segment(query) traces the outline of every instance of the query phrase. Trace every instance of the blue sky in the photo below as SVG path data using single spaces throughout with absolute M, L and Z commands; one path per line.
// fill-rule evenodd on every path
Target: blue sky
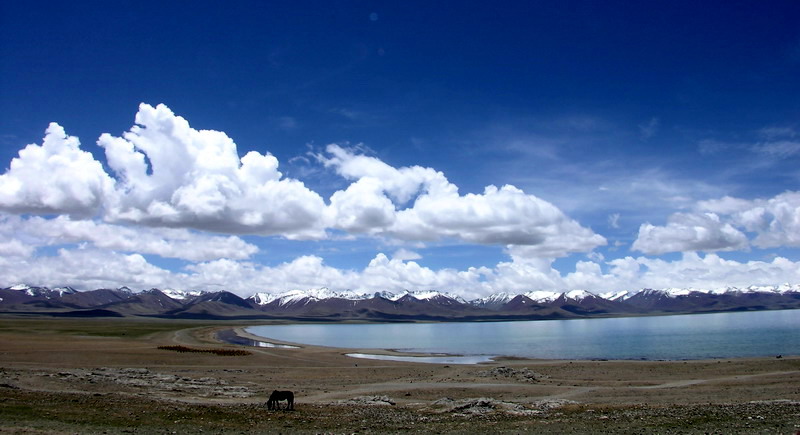
M 800 6 L 795 2 L 586 2 L 453 4 L 350 2 L 80 2 L 76 4 L 33 2 L 0 5 L 0 156 L 4 172 L 0 179 L 1 284 L 159 287 L 229 289 L 241 294 L 325 286 L 365 290 L 438 289 L 473 297 L 501 291 L 588 289 L 597 292 L 655 287 L 703 287 L 800 282 L 800 170 Z

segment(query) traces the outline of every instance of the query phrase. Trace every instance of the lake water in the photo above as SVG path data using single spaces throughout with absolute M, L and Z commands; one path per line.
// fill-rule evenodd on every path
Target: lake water
M 643 317 L 533 321 L 498 322 L 387 324 L 302 324 L 248 327 L 247 331 L 255 335 L 282 341 L 314 345 L 359 349 L 391 349 L 408 352 L 437 353 L 474 356 L 485 355 L 500 355 L 550 359 L 623 359 L 674 360 L 787 355 L 800 355 L 800 310 L 765 311 Z

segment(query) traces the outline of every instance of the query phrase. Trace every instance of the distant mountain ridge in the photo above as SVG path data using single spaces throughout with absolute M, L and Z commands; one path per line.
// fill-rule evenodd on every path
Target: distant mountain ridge
M 186 318 L 276 318 L 303 320 L 353 320 L 357 319 L 382 321 L 441 320 L 522 320 L 617 316 L 800 308 L 800 285 L 784 285 L 776 286 L 727 287 L 709 290 L 688 288 L 644 289 L 634 292 L 615 292 L 599 295 L 583 290 L 560 292 L 538 290 L 517 294 L 503 292 L 470 301 L 439 291 L 372 292 L 336 291 L 325 288 L 274 293 L 258 292 L 246 299 L 226 291 L 216 292 L 186 291 L 174 289 L 156 289 L 134 292 L 127 288 L 78 291 L 70 287 L 49 288 L 20 285 L 0 289 L 0 313 L 44 314 L 66 316 L 144 316 Z

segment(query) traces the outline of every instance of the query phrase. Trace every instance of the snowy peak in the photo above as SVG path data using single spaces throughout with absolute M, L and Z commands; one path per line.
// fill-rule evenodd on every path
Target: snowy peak
M 268 304 L 278 298 L 277 296 L 271 293 L 263 292 L 258 292 L 249 297 L 248 300 L 252 301 L 257 305 L 262 306 Z
M 259 306 L 263 306 L 274 302 L 280 306 L 299 304 L 306 304 L 311 302 L 332 299 L 342 299 L 354 301 L 357 300 L 364 300 L 373 297 L 371 294 L 361 293 L 348 290 L 340 292 L 333 291 L 323 287 L 324 288 L 305 290 L 292 290 L 277 294 L 265 292 L 259 292 L 253 295 L 249 299 Z
M 775 291 L 782 294 L 789 293 L 800 293 L 800 284 L 791 285 L 787 283 L 776 287 Z
M 566 297 L 565 298 L 578 301 L 581 301 L 588 298 L 594 298 L 598 296 L 585 290 L 573 290 L 562 294 Z
M 133 294 L 134 292 L 130 288 L 126 286 L 123 286 L 116 289 L 118 290 L 116 291 L 128 294 Z
M 376 298 L 380 298 L 390 300 L 395 296 L 394 293 L 386 291 L 381 291 L 377 292 L 373 292 L 372 297 Z
M 58 287 L 52 290 L 52 291 L 57 293 L 60 296 L 77 293 L 77 290 L 71 287 L 67 286 L 65 287 Z
M 324 292 L 321 292 L 314 296 L 319 300 L 331 298 L 335 298 L 349 300 L 353 301 L 358 300 L 363 300 L 368 299 L 373 297 L 373 294 L 370 293 L 360 292 L 349 290 L 340 291 L 338 292 L 332 291 L 326 288 L 323 288 Z M 332 296 L 327 296 L 329 294 Z
M 71 294 L 77 293 L 77 290 L 71 287 L 58 287 L 54 289 L 51 289 L 47 287 L 41 287 L 31 286 L 24 284 L 18 284 L 8 288 L 10 290 L 21 292 L 30 297 L 50 299 L 60 297 Z
M 279 305 L 289 305 L 304 302 L 315 301 L 320 299 L 320 296 L 326 292 L 317 291 L 313 290 L 309 291 L 291 290 L 278 296 L 276 299 Z
M 488 308 L 499 307 L 511 301 L 517 295 L 510 294 L 506 292 L 499 292 L 486 297 L 470 301 L 470 305 L 471 304 L 478 307 L 484 307 Z
M 21 291 L 25 291 L 29 289 L 30 288 L 28 285 L 22 284 L 18 284 L 7 288 L 10 290 Z
M 205 293 L 201 291 L 187 291 L 167 288 L 167 289 L 160 290 L 161 292 L 172 299 L 183 301 L 192 298 L 200 296 Z
M 800 293 L 800 284 L 790 285 L 789 283 L 777 286 L 773 285 L 753 285 L 741 288 L 730 286 L 711 289 L 690 288 L 674 288 L 652 289 L 647 288 L 635 293 L 627 295 L 625 299 L 629 298 L 636 295 L 640 297 L 662 297 L 675 298 L 688 296 L 692 294 L 726 295 L 741 294 L 777 294 Z
M 410 292 L 407 294 L 418 300 L 432 300 L 440 297 L 444 297 L 443 294 L 436 291 L 417 291 L 415 292 Z
M 663 289 L 644 289 L 637 293 L 641 297 L 662 297 L 675 298 L 681 296 L 686 296 L 696 290 L 691 289 L 669 288 Z
M 745 292 L 772 293 L 782 294 L 791 293 L 800 293 L 800 284 L 792 285 L 787 283 L 779 286 L 750 286 L 745 289 Z
M 629 291 L 624 291 L 610 292 L 604 293 L 597 295 L 600 297 L 607 300 L 612 301 L 618 301 L 625 300 L 629 295 Z
M 558 292 L 537 290 L 524 293 L 523 295 L 528 298 L 538 303 L 550 303 L 554 302 L 561 297 L 563 293 Z
M 442 302 L 453 301 L 461 303 L 466 303 L 465 300 L 457 296 L 437 291 L 429 290 L 431 291 L 412 291 L 414 292 L 405 291 L 387 298 L 394 301 L 398 301 L 405 297 L 410 297 L 420 301 L 431 301 Z

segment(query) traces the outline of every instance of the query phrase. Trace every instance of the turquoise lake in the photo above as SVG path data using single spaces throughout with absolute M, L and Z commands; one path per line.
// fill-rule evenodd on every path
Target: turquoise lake
M 499 355 L 549 359 L 571 359 L 676 360 L 786 355 L 800 355 L 800 309 L 774 311 L 742 312 L 685 315 L 536 321 L 390 324 L 302 324 L 247 327 L 248 332 L 265 338 L 304 344 L 359 349 L 391 349 L 408 352 L 439 353 L 458 355 Z

